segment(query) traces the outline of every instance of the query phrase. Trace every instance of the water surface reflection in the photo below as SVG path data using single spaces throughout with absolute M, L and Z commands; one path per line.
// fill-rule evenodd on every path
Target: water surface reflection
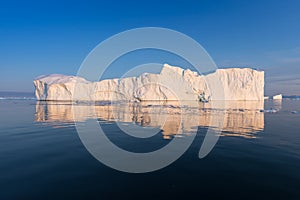
M 74 121 L 83 122 L 89 119 L 96 119 L 101 123 L 121 123 L 126 126 L 153 127 L 160 128 L 163 139 L 169 139 L 175 136 L 184 136 L 194 131 L 199 127 L 208 128 L 222 128 L 221 136 L 238 136 L 248 138 L 256 138 L 256 133 L 264 129 L 264 112 L 261 112 L 264 106 L 264 101 L 227 101 L 225 105 L 218 107 L 218 104 L 203 103 L 193 102 L 186 102 L 182 104 L 175 102 L 155 102 L 127 103 L 97 103 L 95 106 L 93 105 L 78 103 L 73 108 L 71 103 L 59 102 L 36 102 L 36 112 L 35 121 L 44 123 L 51 126 L 56 127 L 74 125 Z M 219 127 L 212 127 L 217 125 L 211 120 L 218 120 L 222 122 Z M 76 116 L 74 119 L 74 109 L 76 109 Z

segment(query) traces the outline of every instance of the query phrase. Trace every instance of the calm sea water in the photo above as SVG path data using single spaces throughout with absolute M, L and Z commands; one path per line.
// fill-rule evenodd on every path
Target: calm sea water
M 214 108 L 199 107 L 197 112 L 188 112 L 182 117 L 178 117 L 180 113 L 177 106 L 165 105 L 158 107 L 151 105 L 118 105 L 100 104 L 96 106 L 96 112 L 90 112 L 91 105 L 78 105 L 81 115 L 76 119 L 82 123 L 89 119 L 97 119 L 102 125 L 110 139 L 119 146 L 125 149 L 137 152 L 147 152 L 165 145 L 177 136 L 190 137 L 188 133 L 195 132 L 196 136 L 192 144 L 183 156 L 167 167 L 157 171 L 143 174 L 133 174 L 121 172 L 110 168 L 97 161 L 86 149 L 79 138 L 73 119 L 72 106 L 67 103 L 54 103 L 36 102 L 30 95 L 25 98 L 0 98 L 0 141 L 1 145 L 0 156 L 0 199 L 132 199 L 136 198 L 141 199 L 222 199 L 226 198 L 239 199 L 300 199 L 300 114 L 294 111 L 300 111 L 300 100 L 285 99 L 281 102 L 266 101 L 263 105 L 259 102 L 231 102 L 229 107 L 225 109 L 223 131 L 217 143 L 211 152 L 204 159 L 199 159 L 198 154 L 209 124 L 208 118 L 214 114 Z M 134 139 L 123 133 L 117 125 L 117 121 L 128 125 L 132 124 L 143 127 L 160 127 L 161 131 L 150 140 L 142 139 Z M 165 122 L 161 125 L 161 110 L 166 111 Z

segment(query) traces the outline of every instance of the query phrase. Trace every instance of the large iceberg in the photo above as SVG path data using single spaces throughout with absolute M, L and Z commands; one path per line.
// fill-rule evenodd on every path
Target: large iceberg
M 189 69 L 184 69 L 165 64 L 159 74 L 155 74 L 145 73 L 137 77 L 132 77 L 117 79 L 109 79 L 96 82 L 91 82 L 79 77 L 54 74 L 45 76 L 41 76 L 34 80 L 36 98 L 39 100 L 64 101 L 118 101 L 122 100 L 135 101 L 164 100 L 199 100 L 199 96 L 212 100 L 264 100 L 264 72 L 248 68 L 238 68 L 218 69 L 214 72 L 206 75 L 201 75 Z

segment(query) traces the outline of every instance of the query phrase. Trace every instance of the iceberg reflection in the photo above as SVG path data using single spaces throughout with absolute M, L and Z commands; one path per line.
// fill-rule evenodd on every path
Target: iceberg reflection
M 221 136 L 238 136 L 248 138 L 256 138 L 256 133 L 264 129 L 264 112 L 259 111 L 263 109 L 264 101 L 226 101 L 226 104 L 219 107 L 216 103 L 212 105 L 209 103 L 198 103 L 199 102 L 185 102 L 180 104 L 177 102 L 148 102 L 119 104 L 103 103 L 94 105 L 86 104 L 77 104 L 73 106 L 71 103 L 59 102 L 36 102 L 36 111 L 35 122 L 42 122 L 54 127 L 66 124 L 74 124 L 74 121 L 79 122 L 83 122 L 89 119 L 96 119 L 101 123 L 120 123 L 129 127 L 134 125 L 135 126 L 147 128 L 158 128 L 161 132 L 164 139 L 169 139 L 175 136 L 177 137 L 191 134 L 196 131 L 198 127 L 222 129 Z M 214 127 L 216 123 L 212 123 L 212 120 L 221 120 L 220 127 Z M 74 117 L 74 108 L 76 111 L 76 117 Z

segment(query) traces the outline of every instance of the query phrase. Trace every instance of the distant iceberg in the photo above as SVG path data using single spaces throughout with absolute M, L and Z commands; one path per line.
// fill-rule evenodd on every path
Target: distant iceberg
M 239 69 L 241 68 L 218 69 L 214 72 L 206 75 L 201 75 L 189 69 L 185 69 L 164 64 L 160 74 L 154 74 L 146 73 L 137 77 L 133 77 L 117 79 L 109 79 L 96 82 L 91 82 L 80 77 L 55 74 L 45 76 L 41 76 L 34 80 L 36 98 L 39 100 L 64 101 L 109 101 L 113 100 L 118 101 L 138 101 L 161 100 L 199 100 L 199 97 L 212 100 L 264 100 L 264 72 L 247 68 Z

